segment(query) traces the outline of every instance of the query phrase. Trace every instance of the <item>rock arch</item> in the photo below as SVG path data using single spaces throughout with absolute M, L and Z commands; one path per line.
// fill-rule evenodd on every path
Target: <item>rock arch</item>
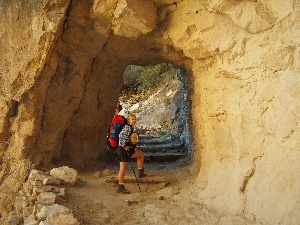
M 229 213 L 244 213 L 248 219 L 274 224 L 284 221 L 292 224 L 299 220 L 297 205 L 299 201 L 299 140 L 299 96 L 298 92 L 299 82 L 299 2 L 282 0 L 272 4 L 265 1 L 211 1 L 125 0 L 88 1 L 66 0 L 27 2 L 14 0 L 1 3 L 0 10 L 2 17 L 0 22 L 4 29 L 0 32 L 2 53 L 1 68 L 0 125 L 1 157 L 0 184 L 1 208 L 10 212 L 12 199 L 32 167 L 48 166 L 58 160 L 69 160 L 77 166 L 84 166 L 98 156 L 97 149 L 103 147 L 98 138 L 104 136 L 119 93 L 122 73 L 129 64 L 141 65 L 167 61 L 184 68 L 188 71 L 192 93 L 192 115 L 195 144 L 195 162 L 201 166 L 196 182 L 199 187 L 199 199 L 218 210 Z M 286 176 L 283 171 L 288 171 L 290 175 Z

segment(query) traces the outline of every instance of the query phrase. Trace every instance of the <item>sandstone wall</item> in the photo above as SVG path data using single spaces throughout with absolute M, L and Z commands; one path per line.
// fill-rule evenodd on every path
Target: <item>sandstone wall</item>
M 167 61 L 185 68 L 188 72 L 192 94 L 192 121 L 195 146 L 195 164 L 199 164 L 200 170 L 196 180 L 199 187 L 199 200 L 225 213 L 245 215 L 249 220 L 269 224 L 296 224 L 299 220 L 300 191 L 299 114 L 299 74 L 300 8 L 298 0 L 254 1 L 208 0 L 204 1 L 132 0 L 69 0 L 21 1 L 1 1 L 0 8 L 1 39 L 0 84 L 0 195 L 1 221 L 10 212 L 14 196 L 32 167 L 40 168 L 58 162 L 70 163 L 79 167 L 87 166 L 105 150 L 105 136 L 117 99 L 123 72 L 128 64 L 146 65 Z
M 198 156 L 201 163 L 201 168 L 197 180 L 200 187 L 199 198 L 203 200 L 208 204 L 225 212 L 243 214 L 251 221 L 260 221 L 264 224 L 297 224 L 299 220 L 300 185 L 299 178 L 300 165 L 299 140 L 299 88 L 299 43 L 300 39 L 299 26 L 299 3 L 291 1 L 280 1 L 271 5 L 265 2 L 243 2 L 233 5 L 209 5 L 211 11 L 219 14 L 209 13 L 208 17 L 213 24 L 204 23 L 197 25 L 192 36 L 198 36 L 196 41 L 208 51 L 211 57 L 193 60 L 194 84 L 195 93 L 192 99 L 197 99 L 193 109 L 193 118 L 198 130 L 195 134 L 196 146 L 203 146 Z M 187 48 L 187 54 L 193 49 Z M 188 42 L 194 39 L 190 38 Z
M 31 166 L 30 155 L 36 154 L 33 147 L 40 129 L 43 109 L 46 93 L 46 88 L 50 81 L 56 63 L 57 57 L 55 56 L 50 60 L 57 37 L 61 34 L 63 22 L 66 16 L 66 12 L 68 1 L 54 2 L 50 3 L 45 1 L 41 1 L 37 4 L 32 2 L 27 3 L 18 1 L 1 1 L 0 13 L 1 17 L 1 59 L 0 63 L 1 73 L 0 77 L 1 83 L 0 105 L 1 109 L 0 116 L 0 193 L 0 209 L 1 207 L 0 219 L 6 219 L 3 213 L 12 211 L 12 204 L 16 193 L 27 176 Z

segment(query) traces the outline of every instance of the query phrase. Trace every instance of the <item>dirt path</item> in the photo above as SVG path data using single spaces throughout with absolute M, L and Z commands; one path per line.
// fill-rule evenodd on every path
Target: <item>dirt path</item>
M 163 165 L 157 164 L 146 167 L 147 173 L 151 176 L 158 176 L 163 175 L 168 179 L 169 183 L 151 184 L 140 183 L 140 188 L 142 192 L 140 193 L 137 183 L 130 183 L 126 184 L 126 188 L 132 192 L 128 195 L 115 193 L 114 184 L 106 183 L 106 178 L 96 176 L 97 172 L 101 168 L 96 168 L 88 172 L 83 172 L 79 173 L 81 182 L 69 189 L 69 194 L 68 201 L 63 204 L 70 209 L 71 209 L 81 224 L 94 225 L 105 224 L 180 224 L 252 224 L 245 221 L 244 217 L 235 217 L 219 214 L 200 203 L 196 195 L 195 186 L 192 182 L 190 166 L 183 166 L 175 168 L 166 167 Z M 117 171 L 118 166 L 107 166 L 107 168 Z M 134 175 L 130 166 L 127 171 L 127 175 Z M 128 201 L 132 202 L 130 205 Z

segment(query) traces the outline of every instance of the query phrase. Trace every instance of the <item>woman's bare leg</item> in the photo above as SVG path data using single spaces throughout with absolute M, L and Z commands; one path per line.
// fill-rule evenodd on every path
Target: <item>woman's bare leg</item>
M 120 162 L 120 168 L 118 176 L 119 182 L 119 184 L 124 184 L 124 179 L 126 171 L 128 164 L 128 162 Z
M 131 158 L 135 158 L 137 159 L 138 173 L 138 177 L 141 178 L 146 176 L 148 175 L 144 173 L 144 153 L 140 150 L 135 150 L 135 154 L 131 156 L 133 157 Z
M 143 169 L 144 167 L 144 153 L 140 150 L 135 150 L 135 154 L 133 154 L 131 158 L 135 158 L 137 159 L 137 163 L 138 169 Z

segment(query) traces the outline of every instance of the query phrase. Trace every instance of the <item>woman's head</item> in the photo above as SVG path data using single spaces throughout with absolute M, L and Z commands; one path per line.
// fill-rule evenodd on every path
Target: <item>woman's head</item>
M 127 119 L 128 123 L 131 125 L 135 125 L 136 121 L 136 115 L 134 114 L 130 114 Z

